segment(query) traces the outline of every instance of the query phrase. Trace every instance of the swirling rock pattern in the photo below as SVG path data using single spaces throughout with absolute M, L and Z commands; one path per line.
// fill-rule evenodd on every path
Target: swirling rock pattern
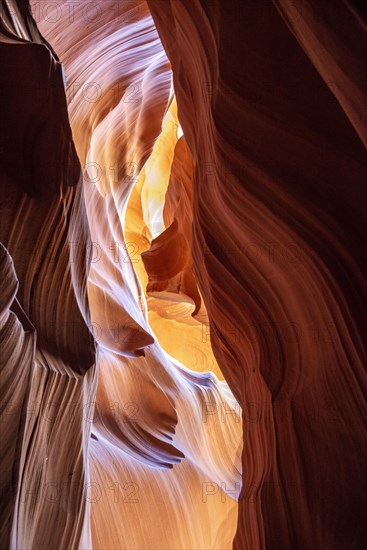
M 5 548 L 225 549 L 359 549 L 365 540 L 366 386 L 363 342 L 366 320 L 361 299 L 367 289 L 362 271 L 364 250 L 365 110 L 366 85 L 362 62 L 366 24 L 361 10 L 348 0 L 342 3 L 278 0 L 257 3 L 246 0 L 159 0 L 92 3 L 60 1 L 50 3 L 1 0 L 0 50 L 1 118 L 6 130 L 1 135 L 0 312 L 0 356 L 1 426 L 5 451 L 1 459 L 1 545 Z
M 90 426 L 83 422 L 83 406 L 95 389 L 95 344 L 89 329 L 89 311 L 86 291 L 88 227 L 86 222 L 80 166 L 72 139 L 68 117 L 61 65 L 55 53 L 41 37 L 24 1 L 18 4 L 3 2 L 1 28 L 1 118 L 5 126 L 1 146 L 1 216 L 0 237 L 8 251 L 2 253 L 2 274 L 9 299 L 2 304 L 2 354 L 1 371 L 2 393 L 2 428 L 6 452 L 2 464 L 2 499 L 5 504 L 2 513 L 2 546 L 15 548 L 75 547 L 81 539 L 89 543 L 87 507 L 83 494 L 84 479 L 88 479 L 87 466 L 87 450 Z M 54 487 L 62 493 L 61 497 L 53 494 Z M 68 406 L 72 404 L 76 405 L 71 415 Z M 71 243 L 78 243 L 76 250 L 72 251 Z
M 6 100 L 12 109 L 5 119 L 11 130 L 10 117 L 19 108 L 18 141 L 6 149 L 9 159 L 2 174 L 4 206 L 1 237 L 13 259 L 19 283 L 17 298 L 34 327 L 35 358 L 24 353 L 24 389 L 27 396 L 27 417 L 20 427 L 12 426 L 6 469 L 14 461 L 17 433 L 24 431 L 21 453 L 21 474 L 15 474 L 15 494 L 3 510 L 7 525 L 5 536 L 13 548 L 230 548 L 236 524 L 240 474 L 241 427 L 240 410 L 215 361 L 208 338 L 202 339 L 202 322 L 191 315 L 196 308 L 199 316 L 200 299 L 191 269 L 190 205 L 188 222 L 174 197 L 170 200 L 171 215 L 164 214 L 166 188 L 174 186 L 189 206 L 192 194 L 191 159 L 184 138 L 180 137 L 170 67 L 145 2 L 127 3 L 116 16 L 113 1 L 106 1 L 97 20 L 79 4 L 71 15 L 66 1 L 51 5 L 36 15 L 41 35 L 24 2 L 3 5 L 5 63 L 13 70 L 3 73 Z M 186 245 L 178 266 L 168 272 L 176 280 L 171 286 L 165 277 L 157 296 L 150 288 L 140 252 L 150 253 L 156 240 L 172 226 L 171 214 Z M 160 319 L 158 304 L 172 304 L 173 317 L 162 319 L 169 332 L 178 340 L 178 327 L 185 329 L 187 342 L 195 334 L 185 360 L 191 371 L 176 360 L 172 337 L 170 355 L 162 349 L 148 319 L 152 314 L 158 327 Z M 42 89 L 28 91 L 29 103 L 21 111 L 19 94 L 10 100 L 10 88 L 21 81 L 27 66 L 43 67 L 47 60 L 52 67 L 31 82 Z M 14 170 L 14 157 L 22 168 L 22 123 L 27 136 L 26 153 L 39 171 L 31 180 L 32 169 L 27 163 L 22 171 Z M 187 172 L 184 190 L 172 183 L 182 162 Z M 22 411 L 24 398 L 20 392 L 14 396 L 16 410 Z M 35 59 L 23 59 L 18 48 L 29 49 Z M 4 372 L 11 381 L 13 367 L 8 360 Z M 31 245 L 27 254 L 20 248 L 27 243 L 36 243 L 36 255 Z M 45 129 L 45 134 L 32 131 L 39 126 Z M 168 263 L 173 250 L 166 249 Z M 63 82 L 59 58 L 64 68 Z
M 274 548 L 361 548 L 366 537 L 363 515 L 367 509 L 364 489 L 366 455 L 365 396 L 366 382 L 362 336 L 366 326 L 361 300 L 366 288 L 361 269 L 363 257 L 363 190 L 366 179 L 365 152 L 361 142 L 365 135 L 365 77 L 362 67 L 362 49 L 366 48 L 365 21 L 355 3 L 277 2 L 221 1 L 148 0 L 150 8 L 172 66 L 179 118 L 194 160 L 193 256 L 195 274 L 209 314 L 214 352 L 225 376 L 242 407 L 244 425 L 243 476 L 235 549 Z

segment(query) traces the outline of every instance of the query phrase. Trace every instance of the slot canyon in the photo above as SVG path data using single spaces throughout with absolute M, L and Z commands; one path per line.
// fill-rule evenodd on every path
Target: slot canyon
M 1 130 L 0 157 L 0 305 L 1 549 L 22 550 L 362 550 L 367 544 L 366 306 L 366 201 L 367 9 L 355 0 L 1 0 L 0 58 Z

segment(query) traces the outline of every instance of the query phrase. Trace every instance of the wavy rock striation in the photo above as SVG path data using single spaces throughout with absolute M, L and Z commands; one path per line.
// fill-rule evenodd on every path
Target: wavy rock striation
M 9 5 L 3 1 L 1 29 L 1 118 L 6 130 L 2 135 L 1 176 L 1 240 L 9 252 L 2 252 L 4 287 L 12 292 L 2 308 L 4 317 L 1 379 L 2 385 L 2 430 L 6 434 L 4 464 L 6 503 L 2 544 L 15 548 L 75 547 L 81 539 L 88 541 L 88 515 L 82 487 L 87 476 L 87 446 L 91 427 L 83 421 L 83 405 L 95 388 L 95 344 L 89 329 L 89 312 L 86 291 L 88 227 L 86 221 L 79 163 L 72 140 L 63 85 L 62 67 L 55 54 L 41 36 L 24 3 Z
M 313 0 L 275 0 L 258 3 L 245 0 L 161 0 L 91 3 L 61 1 L 49 3 L 1 0 L 0 37 L 1 119 L 6 130 L 1 135 L 0 324 L 0 420 L 4 452 L 1 458 L 1 546 L 5 548 L 126 548 L 257 549 L 261 548 L 359 550 L 365 539 L 366 402 L 363 337 L 367 326 L 362 300 L 367 288 L 362 270 L 364 255 L 365 112 L 366 86 L 362 57 L 366 42 L 364 13 L 349 0 L 338 4 Z
M 85 10 L 85 6 L 60 2 L 45 7 L 33 2 L 34 16 L 45 40 L 29 12 L 28 2 L 2 2 L 2 65 L 3 116 L 9 133 L 3 144 L 1 239 L 7 249 L 3 254 L 7 285 L 13 291 L 2 307 L 7 353 L 2 369 L 5 410 L 1 419 L 8 440 L 1 485 L 5 495 L 3 545 L 15 548 L 230 548 L 236 524 L 240 473 L 241 430 L 240 410 L 214 359 L 208 337 L 202 338 L 205 309 L 200 307 L 200 298 L 191 269 L 191 206 L 186 215 L 175 194 L 179 193 L 187 206 L 192 200 L 191 157 L 184 139 L 180 137 L 170 67 L 145 2 L 126 3 L 117 14 L 114 2 L 106 0 L 97 15 Z M 165 259 L 174 266 L 164 277 L 158 264 L 160 287 L 158 293 L 148 286 L 156 271 L 155 265 L 147 272 L 139 255 L 145 251 L 153 258 L 155 239 L 176 227 L 186 245 L 177 267 L 168 246 Z M 169 354 L 162 348 L 150 322 L 171 335 Z M 191 347 L 183 357 L 174 348 L 183 329 Z M 19 372 L 15 370 L 10 348 L 18 342 Z M 184 185 L 174 181 L 182 163 L 187 173 Z M 9 319 L 18 318 L 16 329 L 9 335 Z M 25 78 L 28 88 L 25 98 L 20 84 Z M 166 188 L 172 196 L 165 212 Z M 191 371 L 173 357 L 184 358 Z M 161 313 L 172 304 L 172 316 Z
M 148 4 L 172 66 L 179 120 L 194 160 L 193 246 L 194 270 L 209 316 L 213 349 L 221 369 L 243 409 L 243 483 L 239 503 L 238 529 L 233 546 L 241 550 L 259 548 L 361 548 L 366 537 L 363 516 L 366 510 L 365 479 L 365 398 L 366 381 L 362 340 L 366 325 L 361 300 L 367 288 L 362 274 L 364 213 L 363 194 L 366 172 L 364 147 L 366 82 L 362 66 L 362 51 L 366 46 L 365 21 L 354 3 L 280 1 L 255 3 L 245 1 L 169 0 L 149 0 Z

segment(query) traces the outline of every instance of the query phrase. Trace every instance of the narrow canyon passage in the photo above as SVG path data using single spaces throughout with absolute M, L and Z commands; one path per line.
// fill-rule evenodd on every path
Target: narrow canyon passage
M 0 416 L 2 444 L 1 473 L 1 548 L 24 549 L 246 550 L 277 549 L 360 550 L 366 539 L 366 385 L 364 337 L 367 324 L 364 301 L 366 145 L 366 18 L 355 2 L 304 0 L 147 0 L 53 1 L 1 0 L 1 178 L 0 229 L 1 299 Z

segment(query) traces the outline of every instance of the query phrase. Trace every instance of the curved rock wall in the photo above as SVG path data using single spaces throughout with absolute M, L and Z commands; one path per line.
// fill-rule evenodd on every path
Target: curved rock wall
M 64 548 L 255 549 L 360 549 L 365 541 L 366 408 L 364 278 L 365 95 L 366 87 L 362 52 L 366 45 L 364 12 L 352 2 L 213 0 L 172 0 L 30 3 L 25 0 L 1 0 L 0 37 L 1 118 L 5 129 L 1 134 L 0 311 L 2 352 L 0 361 L 1 427 L 4 450 L 1 460 L 1 546 L 5 548 Z
M 152 0 L 148 3 L 172 66 L 179 118 L 194 160 L 194 195 L 193 240 L 194 271 L 208 311 L 214 352 L 221 368 L 243 409 L 243 482 L 234 548 L 360 548 L 366 535 L 363 518 L 367 506 L 363 489 L 366 439 L 364 391 L 366 387 L 362 336 L 366 326 L 361 300 L 365 293 L 365 281 L 362 275 L 364 211 L 365 152 L 360 139 L 365 136 L 365 75 L 362 68 L 362 49 L 366 47 L 365 24 L 353 3 L 216 1 Z
M 28 91 L 29 102 L 20 109 L 21 88 L 17 100 L 20 124 L 25 124 L 30 140 L 25 149 L 34 163 L 31 146 L 40 151 L 39 173 L 35 178 L 39 193 L 31 193 L 28 166 L 24 169 L 24 184 L 16 182 L 18 171 L 5 173 L 13 208 L 2 220 L 1 237 L 12 256 L 19 283 L 17 298 L 35 327 L 35 360 L 29 359 L 24 376 L 34 369 L 32 380 L 21 388 L 27 393 L 21 475 L 16 480 L 17 511 L 10 500 L 5 511 L 14 548 L 174 548 L 230 548 L 236 524 L 240 474 L 241 425 L 240 410 L 213 357 L 206 327 L 191 315 L 201 302 L 192 272 L 189 248 L 191 244 L 190 220 L 183 211 L 175 217 L 185 244 L 184 254 L 172 274 L 177 282 L 152 294 L 140 254 L 153 248 L 153 240 L 168 231 L 173 222 L 164 215 L 165 193 L 181 164 L 187 160 L 186 197 L 192 192 L 191 159 L 182 136 L 178 145 L 178 123 L 169 64 L 145 3 L 125 4 L 118 15 L 114 10 L 115 2 L 105 2 L 97 19 L 80 4 L 70 15 L 68 1 L 47 6 L 46 11 L 35 2 L 32 7 L 44 40 L 21 2 L 9 13 L 20 48 L 34 50 L 34 65 L 41 64 L 44 51 L 55 65 L 59 80 L 51 90 L 49 79 L 31 78 L 29 59 L 14 67 L 17 46 L 3 37 L 10 72 L 3 72 L 7 95 L 28 69 L 31 86 L 41 86 L 40 109 L 59 96 L 60 103 L 47 110 L 44 118 L 36 110 L 37 90 Z M 161 346 L 149 319 L 169 335 L 169 355 Z M 79 342 L 85 355 L 96 346 L 98 352 L 87 370 L 76 346 Z M 25 254 L 20 245 L 36 239 L 37 246 Z M 21 143 L 14 143 L 8 154 L 22 156 Z M 182 355 L 182 330 L 191 347 Z M 14 406 L 21 410 L 23 393 L 14 396 Z M 73 322 L 73 297 L 81 323 Z M 64 129 L 54 128 L 56 117 L 62 118 Z M 11 464 L 16 452 L 10 448 L 6 464 Z M 22 225 L 12 223 L 18 208 Z M 38 124 L 45 129 L 45 135 L 32 130 Z M 53 346 L 53 328 L 61 343 Z M 66 113 L 67 102 L 75 150 Z M 14 443 L 17 434 L 15 424 L 10 439 Z M 5 184 L 2 196 L 6 205 L 7 193 Z M 186 368 L 175 359 L 185 358 Z M 3 18 L 5 27 L 10 27 L 9 18 Z M 65 134 L 68 146 L 63 158 Z M 59 59 L 63 62 L 63 84 Z M 32 28 L 33 34 L 19 31 Z M 71 166 L 71 176 L 63 171 Z M 8 164 L 14 168 L 13 156 Z

